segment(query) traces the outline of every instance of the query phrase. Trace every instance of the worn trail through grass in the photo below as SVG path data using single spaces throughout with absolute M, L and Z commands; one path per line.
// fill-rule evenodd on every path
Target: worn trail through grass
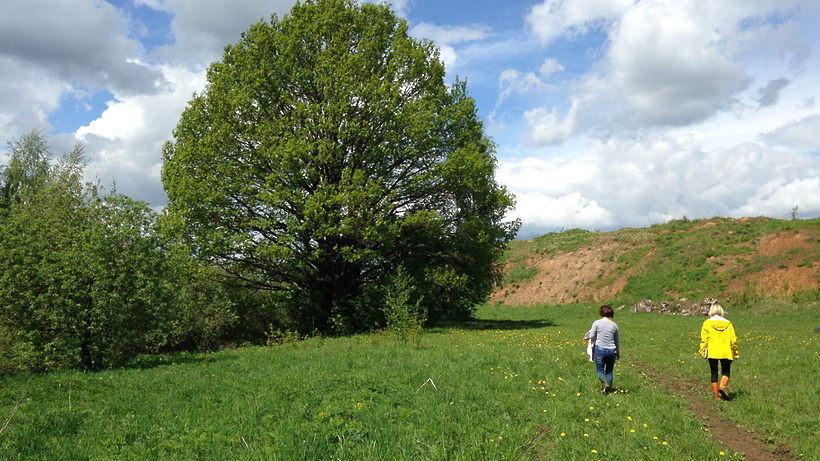
M 687 400 L 689 411 L 709 429 L 713 437 L 736 452 L 743 454 L 745 461 L 768 461 L 777 460 L 786 461 L 796 459 L 789 448 L 783 444 L 768 442 L 757 435 L 755 429 L 744 429 L 728 419 L 720 412 L 723 405 L 730 405 L 732 401 L 722 402 L 712 402 L 702 399 L 703 394 L 707 391 L 703 383 L 682 377 L 669 371 L 659 373 L 655 368 L 643 363 L 635 363 L 636 367 L 648 375 L 656 376 L 659 384 L 673 393 Z

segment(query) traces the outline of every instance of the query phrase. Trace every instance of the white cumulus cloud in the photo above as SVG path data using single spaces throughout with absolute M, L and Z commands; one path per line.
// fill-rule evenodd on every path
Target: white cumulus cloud
M 632 0 L 547 0 L 542 3 L 533 6 L 527 21 L 543 44 L 548 44 L 558 38 L 566 36 L 570 37 L 585 33 L 591 28 L 600 27 L 606 23 L 618 18 L 633 2 Z

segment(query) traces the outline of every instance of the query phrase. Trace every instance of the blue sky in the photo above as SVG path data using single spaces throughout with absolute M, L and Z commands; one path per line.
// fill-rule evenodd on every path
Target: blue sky
M 408 21 L 413 37 L 431 39 L 439 47 L 450 78 L 466 79 L 488 133 L 497 142 L 498 180 L 516 194 L 517 206 L 509 217 L 522 219 L 521 238 L 573 228 L 597 230 L 647 226 L 681 218 L 765 216 L 788 219 L 796 206 L 799 218 L 820 217 L 820 6 L 816 0 L 542 0 L 497 2 L 484 0 L 402 0 L 392 3 L 394 10 Z M 0 139 L 10 142 L 35 127 L 50 135 L 56 152 L 64 152 L 80 141 L 89 157 L 88 179 L 117 184 L 117 190 L 160 209 L 166 202 L 160 179 L 162 149 L 191 95 L 204 89 L 206 68 L 255 21 L 288 14 L 292 0 L 75 0 L 26 0 L 3 5 L 0 22 Z

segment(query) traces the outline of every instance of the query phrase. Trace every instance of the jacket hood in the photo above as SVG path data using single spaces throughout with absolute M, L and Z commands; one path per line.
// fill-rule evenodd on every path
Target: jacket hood
M 716 331 L 722 332 L 726 330 L 732 324 L 728 320 L 721 318 L 713 318 L 707 320 L 709 328 L 710 328 Z

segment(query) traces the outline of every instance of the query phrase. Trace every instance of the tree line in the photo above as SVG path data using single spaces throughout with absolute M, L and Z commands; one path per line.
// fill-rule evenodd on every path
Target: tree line
M 235 341 L 259 341 L 274 329 L 339 334 L 470 317 L 476 304 L 485 300 L 500 277 L 499 259 L 519 224 L 504 217 L 514 204 L 512 195 L 495 181 L 495 151 L 462 80 L 446 85 L 444 68 L 434 44 L 409 37 L 406 23 L 385 5 L 359 4 L 350 0 L 315 0 L 297 4 L 285 18 L 256 23 L 209 68 L 207 89 L 191 99 L 164 150 L 162 180 L 169 201 L 161 215 L 112 189 L 81 182 L 84 157 L 82 145 L 54 160 L 44 136 L 35 130 L 10 143 L 10 161 L 0 172 L 0 362 L 31 369 L 65 366 L 97 368 L 129 360 L 138 354 L 178 349 L 201 349 Z
M 209 282 L 208 269 L 161 233 L 158 215 L 145 204 L 94 183 L 84 184 L 82 178 L 85 157 L 81 145 L 55 160 L 46 139 L 39 131 L 34 130 L 9 143 L 10 159 L 0 170 L 0 366 L 5 372 L 26 369 L 40 370 L 55 367 L 77 367 L 93 369 L 124 362 L 139 354 L 183 348 L 203 349 L 213 346 L 211 342 L 226 338 L 238 321 L 231 295 L 225 288 Z

